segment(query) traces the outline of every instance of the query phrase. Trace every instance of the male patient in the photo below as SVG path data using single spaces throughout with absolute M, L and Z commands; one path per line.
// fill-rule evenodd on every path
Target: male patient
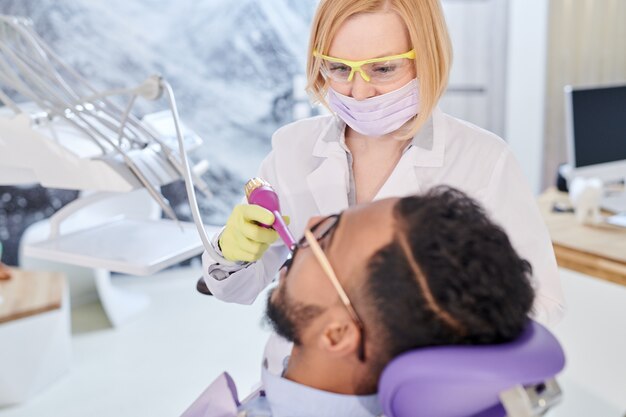
M 530 282 L 531 266 L 516 254 L 503 230 L 491 222 L 477 203 L 459 191 L 439 186 L 424 195 L 382 200 L 346 210 L 341 215 L 311 219 L 309 233 L 305 233 L 290 261 L 281 271 L 279 284 L 268 297 L 267 318 L 277 333 L 295 343 L 282 377 L 263 370 L 263 390 L 240 404 L 226 401 L 217 381 L 185 412 L 184 416 L 227 416 L 226 410 L 248 416 L 375 416 L 381 414 L 376 393 L 378 380 L 384 367 L 394 357 L 409 350 L 433 345 L 494 344 L 512 340 L 521 333 L 527 323 L 534 295 Z M 219 414 L 210 411 L 220 407 Z

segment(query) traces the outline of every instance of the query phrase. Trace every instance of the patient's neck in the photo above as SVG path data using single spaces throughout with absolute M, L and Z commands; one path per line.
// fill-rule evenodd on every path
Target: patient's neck
M 315 352 L 307 352 L 296 346 L 292 351 L 284 377 L 297 383 L 321 390 L 340 394 L 353 395 L 367 395 L 376 393 L 376 378 L 371 378 L 366 366 L 356 361 L 343 361 L 331 360 L 327 357 L 322 357 L 319 351 Z M 373 382 L 366 383 L 363 381 L 373 381 Z

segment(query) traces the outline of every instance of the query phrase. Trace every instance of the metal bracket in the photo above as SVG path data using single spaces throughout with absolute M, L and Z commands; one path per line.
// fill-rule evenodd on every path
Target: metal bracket
M 527 386 L 518 385 L 500 394 L 500 398 L 508 417 L 532 417 L 543 416 L 550 408 L 559 403 L 562 397 L 562 392 L 554 377 L 541 383 Z

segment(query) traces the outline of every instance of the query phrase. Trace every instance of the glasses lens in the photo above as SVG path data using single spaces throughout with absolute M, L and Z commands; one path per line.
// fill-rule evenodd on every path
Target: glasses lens
M 398 59 L 381 62 L 377 62 L 363 65 L 363 69 L 370 78 L 372 83 L 382 83 L 394 81 L 404 76 L 410 68 L 410 60 L 406 58 Z
M 317 241 L 319 242 L 323 239 L 328 235 L 329 235 L 331 231 L 337 223 L 339 216 L 331 216 L 324 219 L 314 226 L 311 231 Z
M 339 218 L 339 215 L 334 215 L 325 218 L 316 224 L 310 229 L 313 234 L 315 238 L 318 242 L 329 234 L 332 229 L 336 224 Z M 279 269 L 286 268 L 286 274 L 288 274 L 291 266 L 294 260 L 299 248 L 303 248 L 309 246 L 305 236 L 303 236 L 296 245 L 295 248 Z
M 345 64 L 334 62 L 324 60 L 321 67 L 322 72 L 324 76 L 338 82 L 347 82 L 348 79 L 351 72 L 351 67 Z
M 377 84 L 392 82 L 404 76 L 410 69 L 411 60 L 407 58 L 402 58 L 379 62 L 362 65 L 361 70 L 370 78 L 370 82 Z M 342 63 L 323 60 L 321 67 L 322 74 L 327 78 L 337 82 L 348 82 L 352 69 L 349 65 Z

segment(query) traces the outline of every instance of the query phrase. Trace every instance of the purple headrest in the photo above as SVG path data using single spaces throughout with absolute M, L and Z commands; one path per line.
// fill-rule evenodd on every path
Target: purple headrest
M 387 365 L 382 374 L 379 384 L 379 398 L 385 417 L 410 417 L 414 416 L 441 417 L 466 417 L 478 415 L 505 416 L 504 409 L 500 406 L 499 394 L 519 384 L 523 385 L 536 384 L 554 376 L 564 367 L 565 361 L 563 350 L 555 337 L 546 328 L 531 320 L 522 335 L 512 342 L 496 345 L 468 346 L 448 346 L 417 349 L 399 356 Z

